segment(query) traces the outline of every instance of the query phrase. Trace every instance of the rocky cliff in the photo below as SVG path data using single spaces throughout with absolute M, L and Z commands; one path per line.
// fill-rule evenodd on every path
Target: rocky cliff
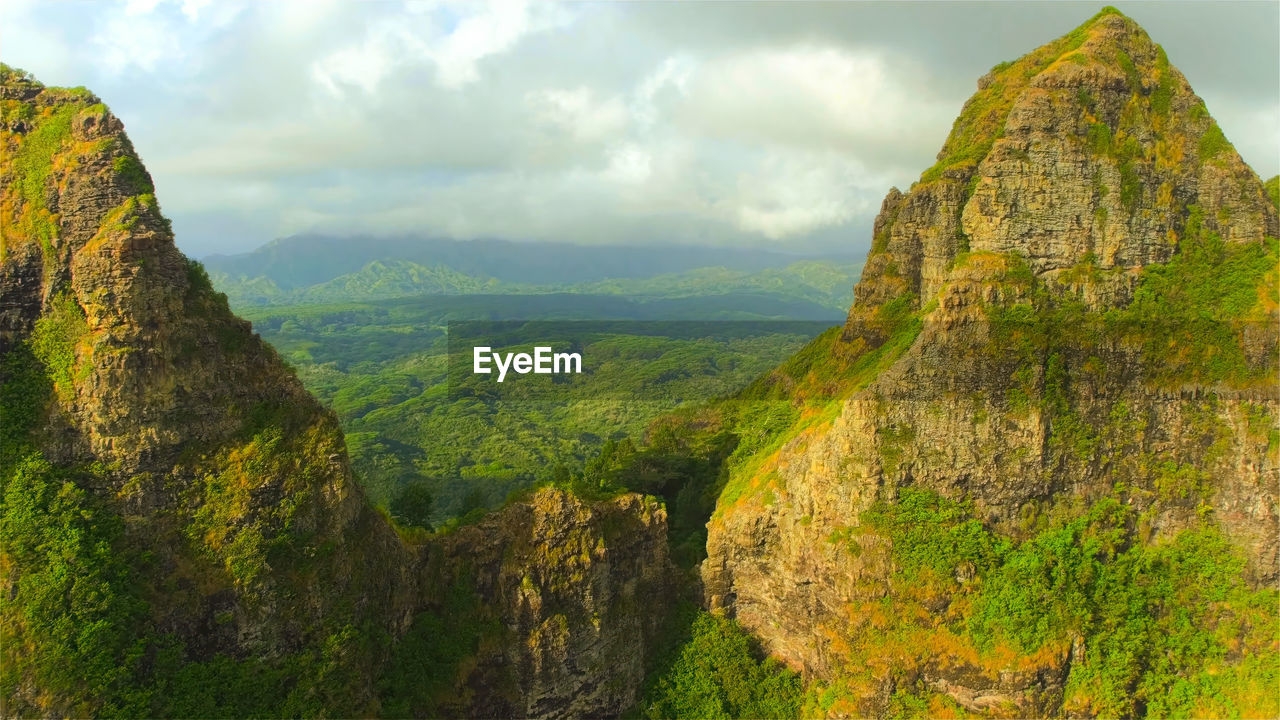
M 303 388 L 287 365 L 213 291 L 201 266 L 180 255 L 153 188 L 118 119 L 89 91 L 46 87 L 10 67 L 0 67 L 0 468 L 5 493 L 0 538 L 1 712 L 8 714 L 248 715 L 253 714 L 368 715 L 426 688 L 462 679 L 473 692 L 449 706 L 455 712 L 532 716 L 618 713 L 634 700 L 652 617 L 659 617 L 666 562 L 664 513 L 633 496 L 590 504 L 548 490 L 476 527 L 407 544 L 366 501 L 352 477 L 339 424 Z M 413 622 L 445 607 L 447 592 L 461 578 L 497 631 L 476 647 L 454 622 L 424 626 Z M 409 637 L 420 646 L 456 646 L 464 649 L 432 665 L 416 664 Z
M 983 76 L 932 167 L 906 193 L 891 189 L 875 222 L 873 245 L 845 327 L 807 376 L 781 377 L 803 422 L 734 468 L 711 522 L 703 578 L 710 608 L 728 613 L 759 636 L 767 648 L 825 688 L 812 712 L 841 716 L 962 712 L 1001 716 L 1101 714 L 1272 712 L 1275 696 L 1238 669 L 1243 662 L 1276 666 L 1274 613 L 1250 611 L 1248 602 L 1274 602 L 1278 568 L 1277 214 L 1253 171 L 1243 163 L 1182 76 L 1135 22 L 1108 8 L 1073 32 Z M 1190 547 L 1213 547 L 1223 560 L 1220 597 L 1175 597 L 1152 587 L 1209 582 L 1183 564 Z M 1177 622 L 1202 623 L 1219 633 L 1212 659 L 1164 647 Z M 1216 609 L 1175 621 L 1172 614 L 1212 603 Z M 1130 627 L 1140 628 L 1123 651 L 1112 646 Z
M 585 502 L 564 491 L 544 487 L 529 498 L 441 540 L 425 551 L 423 609 L 414 619 L 391 673 L 396 682 L 407 680 L 386 710 L 393 716 L 438 717 L 617 717 L 636 702 L 659 628 L 671 607 L 671 578 L 667 555 L 666 513 L 657 502 L 629 493 L 607 501 Z M 403 675 L 405 668 L 422 667 L 423 657 L 439 658 L 448 669 L 429 683 Z M 433 627 L 462 627 L 459 646 L 441 654 Z
M 146 638 L 121 636 L 108 645 L 39 636 L 43 626 L 70 619 L 113 626 L 125 620 L 100 613 L 91 597 L 81 607 L 59 608 L 37 603 L 35 581 L 57 575 L 58 561 L 69 563 L 68 591 L 74 590 L 83 547 L 68 548 L 72 558 L 44 554 L 31 536 L 39 523 L 55 517 L 55 504 L 40 503 L 42 488 L 84 491 L 102 515 L 84 530 L 118 554 L 133 553 L 105 594 L 128 599 L 154 636 L 174 645 L 179 659 L 293 655 L 318 646 L 350 624 L 383 624 L 407 583 L 408 553 L 353 486 L 337 421 L 310 398 L 284 363 L 214 294 L 201 268 L 180 255 L 157 204 L 152 184 L 116 118 L 87 91 L 47 88 L 6 69 L 0 92 L 3 109 L 3 245 L 0 251 L 0 351 L 5 357 L 4 441 L 6 482 L 6 593 L 14 600 L 5 616 L 6 653 L 28 642 L 37 648 L 33 658 L 7 657 L 6 668 L 19 668 L 12 708 L 92 711 L 103 697 L 125 693 L 124 678 L 96 688 L 53 677 L 59 653 L 104 653 L 121 662 Z M 62 657 L 72 675 L 84 658 Z M 36 499 L 20 525 L 16 509 Z

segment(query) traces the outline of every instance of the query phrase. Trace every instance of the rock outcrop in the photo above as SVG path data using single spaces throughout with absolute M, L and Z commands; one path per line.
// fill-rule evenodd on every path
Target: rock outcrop
M 904 688 L 942 698 L 945 706 L 983 714 L 1037 716 L 1095 712 L 1083 699 L 1063 699 L 1070 668 L 1088 657 L 1080 638 L 1047 644 L 1032 656 L 993 657 L 957 639 L 971 620 L 963 591 L 972 570 L 958 569 L 944 591 L 896 585 L 897 562 L 889 535 L 864 518 L 917 489 L 970 504 L 985 531 L 1018 541 L 1052 518 L 1074 517 L 1111 498 L 1134 514 L 1134 542 L 1158 544 L 1206 523 L 1222 532 L 1247 558 L 1246 578 L 1251 587 L 1276 587 L 1278 566 L 1277 354 L 1276 208 L 1176 69 L 1133 21 L 1108 9 L 1067 36 L 991 71 L 965 106 L 934 166 L 906 193 L 891 189 L 874 224 L 874 240 L 847 324 L 831 356 L 876 357 L 881 369 L 867 384 L 850 384 L 831 423 L 806 423 L 776 452 L 739 465 L 729 483 L 750 490 L 725 495 L 709 524 L 708 558 L 701 567 L 708 605 L 741 621 L 774 654 L 815 679 L 843 689 L 849 704 L 824 709 L 834 715 L 881 716 Z
M 428 615 L 449 623 L 469 620 L 481 628 L 476 656 L 457 673 L 444 701 L 432 712 L 426 707 L 413 708 L 415 716 L 444 714 L 465 717 L 530 717 L 567 718 L 619 716 L 637 701 L 655 639 L 672 602 L 670 569 L 667 559 L 666 513 L 656 501 L 631 494 L 589 504 L 564 491 L 547 488 L 473 526 L 464 527 L 430 550 L 424 572 Z M 455 601 L 460 590 L 479 602 L 461 614 Z
M 24 445 L 17 454 L 39 453 L 55 467 L 95 468 L 84 481 L 122 517 L 129 540 L 153 553 L 155 568 L 146 579 L 153 593 L 169 597 L 152 605 L 154 628 L 183 640 L 193 657 L 296 652 L 315 643 L 338 620 L 371 622 L 390 617 L 396 593 L 408 590 L 410 555 L 353 484 L 339 425 L 304 389 L 292 372 L 210 286 L 201 268 L 181 255 L 156 201 L 150 176 L 141 165 L 118 120 L 88 91 L 47 88 L 6 69 L 0 93 L 4 106 L 3 163 L 3 253 L 0 257 L 0 352 L 12 361 L 29 354 L 32 367 L 52 381 L 30 426 L 19 427 L 14 406 L 6 404 L 5 440 Z M 328 558 L 304 574 L 295 571 L 324 546 Z M 6 385 L 33 382 L 9 365 Z M 4 579 L 9 588 L 21 586 L 22 565 Z
M 589 504 L 549 489 L 476 525 L 408 545 L 368 503 L 353 479 L 337 418 L 311 398 L 289 368 L 213 290 L 201 266 L 181 255 L 155 198 L 155 189 L 116 117 L 90 92 L 46 87 L 10 67 L 0 67 L 0 480 L 5 484 L 0 617 L 0 714 L 370 715 L 417 685 L 471 688 L 451 709 L 460 714 L 531 717 L 618 714 L 635 700 L 647 646 L 663 609 L 667 567 L 664 512 L 632 495 Z M 400 676 L 399 696 L 378 676 L 397 671 L 390 658 L 415 661 L 404 642 L 419 617 L 441 609 L 445 590 L 462 577 L 497 634 L 422 675 Z M 427 630 L 426 646 L 455 642 L 458 628 L 451 621 Z

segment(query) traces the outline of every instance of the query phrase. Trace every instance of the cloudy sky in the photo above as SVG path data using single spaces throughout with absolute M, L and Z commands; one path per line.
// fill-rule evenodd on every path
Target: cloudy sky
M 88 86 L 121 117 L 149 170 L 183 249 L 194 255 L 248 250 L 274 238 L 309 231 L 607 242 L 724 244 L 855 254 L 865 251 L 873 214 L 890 185 L 907 186 L 932 162 L 964 100 L 987 69 L 1061 35 L 1096 12 L 1101 3 L 770 3 L 496 4 L 175 1 L 140 0 L 122 4 L 0 2 L 0 60 L 33 72 L 45 84 Z M 1248 162 L 1265 178 L 1280 171 L 1280 6 L 1274 2 L 1184 4 L 1117 3 L 1167 49 Z

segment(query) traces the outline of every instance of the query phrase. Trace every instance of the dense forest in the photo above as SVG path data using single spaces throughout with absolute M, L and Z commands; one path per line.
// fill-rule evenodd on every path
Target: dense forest
M 343 425 L 353 465 L 372 501 L 385 509 L 408 487 L 428 488 L 434 499 L 431 520 L 436 524 L 479 508 L 500 506 L 508 494 L 565 473 L 581 473 L 585 462 L 617 443 L 635 443 L 653 418 L 681 407 L 694 406 L 743 387 L 840 319 L 832 311 L 771 295 L 719 294 L 713 285 L 702 295 L 675 298 L 577 294 L 417 297 L 358 304 L 243 308 L 241 312 L 294 366 L 307 388 L 337 413 Z M 449 328 L 484 321 L 473 344 L 515 349 L 553 341 L 567 332 L 586 359 L 586 372 L 577 378 L 523 378 L 500 384 L 465 373 L 449 378 Z M 469 346 L 457 352 L 459 361 L 470 364 Z M 491 328 L 501 322 L 511 327 L 501 336 Z

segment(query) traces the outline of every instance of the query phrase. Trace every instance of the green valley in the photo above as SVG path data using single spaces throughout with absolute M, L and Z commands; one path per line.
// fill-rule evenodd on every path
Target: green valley
M 639 442 L 652 418 L 733 393 L 775 365 L 841 317 L 821 305 L 778 295 L 710 292 L 721 288 L 685 282 L 680 288 L 708 293 L 670 296 L 573 293 L 519 295 L 424 296 L 355 304 L 246 307 L 240 311 L 293 366 L 308 389 L 336 412 L 343 425 L 355 470 L 374 503 L 386 509 L 408 486 L 427 486 L 435 498 L 432 520 L 437 523 L 481 507 L 496 507 L 512 492 L 550 479 L 558 473 L 581 473 L 585 463 L 614 442 Z M 487 384 L 463 396 L 449 392 L 447 331 L 450 321 L 536 321 L 503 345 L 545 341 L 548 330 L 594 320 L 603 321 L 582 340 L 589 371 L 580 382 L 557 387 L 555 393 L 528 400 L 517 383 Z M 823 277 L 838 275 L 838 267 L 819 267 Z

